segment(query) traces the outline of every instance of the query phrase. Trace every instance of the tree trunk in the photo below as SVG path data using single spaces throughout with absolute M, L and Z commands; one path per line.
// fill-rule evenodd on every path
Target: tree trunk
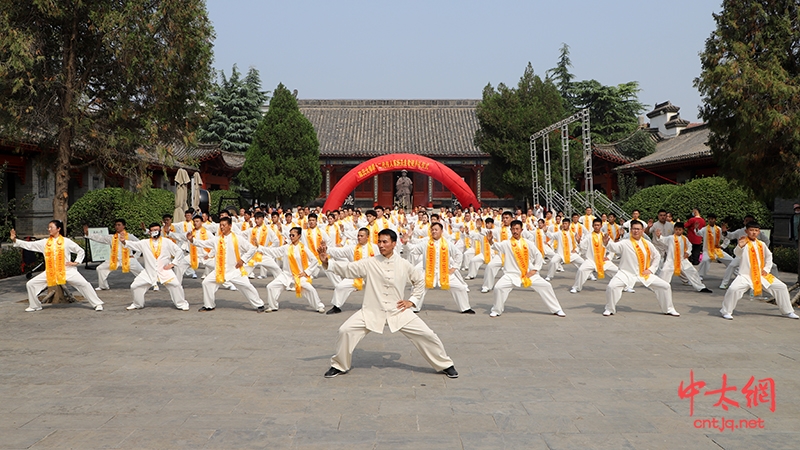
M 53 202 L 53 218 L 64 222 L 64 234 L 66 235 L 68 199 L 68 187 L 70 172 L 71 143 L 74 136 L 74 126 L 77 119 L 74 115 L 75 110 L 75 85 L 77 78 L 77 57 L 76 53 L 77 39 L 77 20 L 73 16 L 71 28 L 63 34 L 63 85 L 59 94 L 61 113 L 61 120 L 59 124 L 59 128 L 56 161 L 54 170 L 55 174 L 55 192 Z

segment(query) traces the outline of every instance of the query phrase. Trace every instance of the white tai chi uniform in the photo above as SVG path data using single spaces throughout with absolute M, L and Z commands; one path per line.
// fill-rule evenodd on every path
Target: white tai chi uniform
M 330 241 L 329 235 L 321 229 L 319 225 L 318 225 L 313 228 L 304 229 L 302 234 L 301 239 L 314 256 L 319 264 L 318 249 L 323 242 L 330 248 L 335 247 L 334 243 Z M 317 275 L 324 273 L 334 286 L 340 282 L 341 278 L 334 274 L 326 271 L 322 267 L 318 265 L 318 271 Z
M 533 242 L 524 238 L 519 240 L 513 239 L 493 243 L 491 247 L 504 256 L 504 275 L 499 279 L 494 288 L 494 304 L 490 311 L 499 315 L 503 313 L 505 303 L 513 287 L 522 287 L 522 276 L 532 270 L 538 271 L 530 279 L 531 283 L 530 287 L 538 293 L 551 313 L 555 313 L 562 310 L 550 283 L 544 280 L 539 274 L 544 259 Z M 528 257 L 526 267 L 520 268 L 511 245 L 527 245 Z
M 487 292 L 493 289 L 495 284 L 495 279 L 498 273 L 503 266 L 502 256 L 495 250 L 493 250 L 493 255 L 490 261 L 486 266 L 484 273 L 484 281 L 482 287 L 482 292 Z M 502 242 L 510 239 L 511 235 L 510 227 L 503 227 L 499 228 L 495 227 L 484 231 L 492 233 L 494 242 Z
M 611 242 L 607 243 L 607 250 L 620 255 L 619 271 L 610 281 L 606 289 L 606 310 L 612 314 L 616 314 L 616 306 L 622 295 L 623 288 L 633 288 L 638 281 L 654 292 L 662 313 L 667 314 L 678 314 L 673 307 L 671 285 L 656 275 L 660 260 L 660 254 L 652 243 L 643 238 L 637 241 L 632 238 L 622 240 L 618 242 Z M 637 245 L 644 255 L 645 266 L 640 268 L 636 250 L 633 245 Z M 646 277 L 639 274 L 645 269 L 649 269 L 652 273 Z M 648 254 L 650 260 L 648 266 Z
M 174 304 L 179 310 L 189 310 L 189 305 L 185 298 L 183 287 L 178 281 L 178 274 L 182 275 L 181 264 L 184 258 L 184 251 L 168 238 L 162 237 L 155 240 L 151 238 L 143 241 L 126 241 L 125 246 L 141 253 L 145 264 L 144 271 L 137 275 L 130 287 L 133 298 L 133 306 L 137 309 L 143 308 L 145 303 L 145 293 L 149 288 L 157 283 L 164 284 Z M 163 269 L 167 264 L 174 264 L 174 269 Z
M 482 229 L 479 231 L 472 231 L 469 236 L 472 240 L 472 248 L 464 253 L 464 259 L 469 259 L 468 268 L 467 279 L 475 279 L 479 270 L 482 265 L 491 262 L 493 252 L 484 231 L 486 229 Z
M 217 254 L 215 258 L 215 264 L 202 282 L 204 307 L 210 309 L 215 308 L 215 295 L 220 286 L 226 282 L 230 283 L 237 288 L 255 308 L 264 307 L 264 302 L 259 296 L 257 290 L 250 282 L 246 274 L 242 274 L 242 268 L 236 268 L 237 260 L 234 238 L 237 242 L 239 255 L 244 263 L 246 264 L 256 251 L 256 247 L 250 245 L 245 238 L 237 237 L 234 233 L 230 233 L 226 236 L 214 236 L 206 240 L 194 239 L 193 245 L 199 249 L 211 249 L 216 252 L 220 239 L 224 239 L 225 251 L 223 280 L 217 283 L 216 265 L 221 263 L 221 255 Z
M 109 289 L 107 279 L 111 271 L 110 267 L 111 263 L 110 259 L 96 267 L 99 288 L 105 290 Z M 113 249 L 113 242 L 117 235 L 116 233 L 111 235 L 94 235 L 84 236 L 84 238 L 97 242 L 109 245 Z M 135 276 L 142 272 L 143 268 L 139 262 L 135 259 L 133 254 L 129 254 L 129 268 L 131 273 Z M 117 266 L 115 270 L 122 270 L 123 246 L 118 243 L 117 254 Z M 129 241 L 138 241 L 139 239 L 131 233 L 127 233 L 125 239 Z
M 662 245 L 666 247 L 665 261 L 658 273 L 659 277 L 669 283 L 675 273 L 675 263 L 676 251 L 679 259 L 679 273 L 685 275 L 689 282 L 696 291 L 700 291 L 707 288 L 701 280 L 697 270 L 688 259 L 691 253 L 691 245 L 688 239 L 685 235 L 678 236 L 674 235 L 662 236 L 658 238 L 655 237 L 652 239 L 660 241 Z
M 735 273 L 737 273 L 741 263 L 741 257 L 734 257 L 726 269 L 720 287 L 724 288 L 728 286 Z M 746 235 L 746 228 L 741 228 L 739 229 L 728 233 L 726 237 L 730 242 L 737 242 L 738 239 Z M 759 234 L 757 239 L 762 242 L 768 247 L 770 244 L 770 240 L 762 230 Z M 773 263 L 772 268 L 768 271 L 775 276 L 779 275 L 776 264 Z
M 585 260 L 579 255 L 574 232 L 559 229 L 547 235 L 553 242 L 557 243 L 557 250 L 554 251 L 554 255 L 551 260 L 547 275 L 547 278 L 552 279 L 556 272 L 557 266 L 562 263 L 567 264 L 572 264 L 579 269 Z M 569 261 L 566 260 L 568 256 Z
M 96 307 L 103 304 L 90 284 L 79 272 L 76 266 L 65 265 L 66 283 L 76 288 L 80 294 L 84 296 L 91 306 Z M 42 305 L 38 298 L 38 294 L 47 286 L 47 271 L 53 271 L 58 270 L 54 267 L 45 266 L 45 271 L 29 280 L 26 285 L 29 303 L 29 307 L 37 310 L 42 308 Z M 72 253 L 76 254 L 75 263 L 81 264 L 85 256 L 83 248 L 68 238 L 64 238 L 64 252 L 65 262 L 70 262 Z M 16 239 L 13 245 L 15 247 L 34 252 L 45 253 L 45 247 L 51 239 L 54 240 L 57 238 L 48 238 L 30 242 Z M 51 245 L 55 245 L 54 241 Z
M 278 301 L 281 292 L 294 284 L 297 290 L 296 284 L 299 279 L 301 292 L 299 296 L 305 298 L 313 309 L 319 312 L 324 312 L 324 305 L 321 301 L 317 291 L 312 284 L 312 280 L 317 274 L 320 266 L 314 253 L 300 242 L 296 245 L 288 244 L 278 247 L 259 247 L 258 251 L 271 258 L 283 258 L 283 267 L 281 273 L 267 285 L 267 294 L 268 308 L 276 312 L 279 306 Z M 301 273 L 305 271 L 307 277 L 294 277 L 291 266 L 292 255 Z M 305 252 L 308 264 L 304 271 L 302 260 L 302 252 Z
M 601 233 L 593 233 L 585 235 L 580 244 L 581 249 L 586 258 L 577 271 L 572 289 L 576 291 L 581 291 L 583 286 L 592 273 L 598 269 L 595 257 L 595 245 L 599 238 L 599 246 L 598 250 L 603 261 L 603 268 L 604 272 L 616 272 L 620 269 L 611 261 L 606 256 L 606 248 L 602 241 L 603 238 Z
M 703 237 L 703 248 L 702 259 L 697 270 L 700 277 L 706 277 L 709 266 L 713 262 L 718 262 L 723 264 L 727 267 L 733 262 L 733 258 L 720 247 L 727 247 L 728 240 L 722 237 L 721 227 L 715 226 L 711 229 L 709 225 L 704 226 L 695 233 Z M 708 235 L 710 230 L 711 236 Z
M 171 239 L 188 255 L 191 245 L 186 238 L 186 234 L 194 229 L 193 223 L 190 221 L 182 221 L 184 222 L 173 223 L 170 228 L 170 230 L 164 230 L 164 234 Z M 183 276 L 197 277 L 195 270 L 191 266 L 188 256 L 182 261 L 183 272 L 179 274 L 179 283 L 182 284 Z
M 430 270 L 433 274 L 432 284 L 426 287 L 415 304 L 415 312 L 421 309 L 427 290 L 437 288 L 449 290 L 458 308 L 461 312 L 471 309 L 467 292 L 468 286 L 461 278 L 458 273 L 464 255 L 458 251 L 455 243 L 443 237 L 437 240 L 429 237 L 414 243 L 408 243 L 404 248 L 404 252 L 408 251 L 417 258 L 421 259 L 422 270 L 426 275 Z M 442 287 L 440 278 L 441 270 L 441 247 L 443 243 L 447 246 L 448 264 L 447 269 L 454 269 L 453 273 L 448 274 L 449 288 Z M 433 243 L 434 267 L 428 267 L 427 253 L 431 242 Z
M 282 238 L 275 234 L 274 230 L 265 224 L 261 224 L 263 225 L 250 228 L 241 235 L 247 239 L 250 244 L 256 247 L 263 246 L 271 247 L 278 246 Z M 274 278 L 278 276 L 281 270 L 280 267 L 273 258 L 265 258 L 259 251 L 250 260 L 245 267 L 250 276 L 258 268 L 260 278 L 265 277 L 268 271 Z
M 411 296 L 408 300 L 415 304 L 423 292 L 425 283 L 423 274 L 408 261 L 395 252 L 388 258 L 379 254 L 374 257 L 348 263 L 333 261 L 328 261 L 328 269 L 342 277 L 351 279 L 365 278 L 363 307 L 339 327 L 336 353 L 331 359 L 331 366 L 345 372 L 351 368 L 352 354 L 359 341 L 370 332 L 382 334 L 387 323 L 391 333 L 399 331 L 407 337 L 435 370 L 440 371 L 453 366 L 453 362 L 447 355 L 440 339 L 411 309 L 399 310 L 396 304 L 403 299 L 406 283 L 411 282 L 413 286 Z
M 732 314 L 740 298 L 750 289 L 755 288 L 751 272 L 751 257 L 755 257 L 758 264 L 768 275 L 761 274 L 762 289 L 766 290 L 774 296 L 781 313 L 785 315 L 792 313 L 793 309 L 786 284 L 776 277 L 770 274 L 773 265 L 772 254 L 767 245 L 759 240 L 753 241 L 748 240 L 744 248 L 737 245 L 733 252 L 741 262 L 739 273 L 726 291 L 720 312 L 724 315 Z
M 362 246 L 357 245 L 349 245 L 339 248 L 328 248 L 327 251 L 330 257 L 343 262 L 352 262 L 380 254 L 377 245 L 368 242 L 368 243 Z M 336 307 L 341 308 L 352 293 L 360 289 L 355 286 L 358 284 L 355 279 L 345 278 L 338 282 L 335 286 L 332 301 L 332 305 Z M 357 260 L 355 250 L 360 247 L 360 254 Z M 363 289 L 363 280 L 361 280 L 361 289 Z M 328 273 L 334 273 L 329 270 Z

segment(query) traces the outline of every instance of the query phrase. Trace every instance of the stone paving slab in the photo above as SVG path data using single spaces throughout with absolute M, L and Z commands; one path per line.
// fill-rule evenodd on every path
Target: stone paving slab
M 112 290 L 99 292 L 106 310 L 96 313 L 85 303 L 46 306 L 42 312 L 25 313 L 25 277 L 0 280 L 0 448 L 238 449 L 289 448 L 400 449 L 404 448 L 519 449 L 711 449 L 798 448 L 800 412 L 800 322 L 780 317 L 776 306 L 746 297 L 740 301 L 733 321 L 721 320 L 718 312 L 724 292 L 716 288 L 723 268 L 713 265 L 707 282 L 714 294 L 698 294 L 674 279 L 674 301 L 681 318 L 660 315 L 654 295 L 639 285 L 635 294 L 624 294 L 615 317 L 602 317 L 605 281 L 590 282 L 580 294 L 568 294 L 575 268 L 559 273 L 552 283 L 568 317 L 562 319 L 549 315 L 537 293 L 513 290 L 502 317 L 488 318 L 493 294 L 480 294 L 481 277 L 468 282 L 475 316 L 458 314 L 449 292 L 430 291 L 420 316 L 438 333 L 461 375 L 454 381 L 434 372 L 402 334 L 369 334 L 354 352 L 352 372 L 334 379 L 324 379 L 339 327 L 360 305 L 360 293 L 353 294 L 340 315 L 320 315 L 287 291 L 282 296 L 278 313 L 256 314 L 238 293 L 220 289 L 216 312 L 196 313 L 203 299 L 199 280 L 184 281 L 191 311 L 175 310 L 165 290 L 147 293 L 147 308 L 129 312 L 131 275 L 115 272 L 109 279 Z M 749 405 L 742 390 L 750 378 L 775 380 L 775 412 L 767 404 Z M 690 374 L 707 384 L 694 399 L 694 412 L 690 416 L 690 399 L 677 396 L 680 383 L 688 386 Z M 723 374 L 735 389 L 726 395 L 740 404 L 726 411 L 715 405 L 721 395 L 704 395 L 721 387 Z M 714 429 L 710 421 L 724 417 L 737 423 L 762 419 L 764 428 Z M 325 277 L 314 282 L 327 305 L 332 295 L 332 287 Z M 96 273 L 81 268 L 87 279 L 96 285 Z M 267 280 L 254 281 L 262 297 Z

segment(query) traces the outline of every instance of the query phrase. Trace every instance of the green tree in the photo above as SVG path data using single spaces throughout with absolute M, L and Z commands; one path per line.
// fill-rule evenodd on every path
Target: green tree
M 547 77 L 552 80 L 556 84 L 564 102 L 565 110 L 569 111 L 573 109 L 573 101 L 571 88 L 575 75 L 570 72 L 572 65 L 569 55 L 569 47 L 566 43 L 562 43 L 562 45 L 557 66 L 547 71 Z
M 636 81 L 620 84 L 616 86 L 605 86 L 595 80 L 588 80 L 571 83 L 569 98 L 572 103 L 572 113 L 581 109 L 588 108 L 590 112 L 592 142 L 607 143 L 620 140 L 632 134 L 638 127 L 638 116 L 647 106 L 638 101 L 638 93 L 641 89 Z
M 232 69 L 230 78 L 226 78 L 223 71 L 219 71 L 219 80 L 215 84 L 210 96 L 214 110 L 208 123 L 203 126 L 198 134 L 202 142 L 218 142 L 222 150 L 237 152 L 245 152 L 249 147 L 252 141 L 252 137 L 262 116 L 261 109 L 268 98 L 267 94 L 261 91 L 261 83 L 259 73 L 255 68 L 251 67 L 245 77 L 241 77 L 235 64 Z
M 212 78 L 211 64 L 213 31 L 202 0 L 97 1 L 68 0 L 30 1 L 0 0 L 0 133 L 12 138 L 38 141 L 42 149 L 54 148 L 52 166 L 55 173 L 54 218 L 67 221 L 69 171 L 73 162 L 82 165 L 92 163 L 130 179 L 139 187 L 144 187 L 146 164 L 139 151 L 165 151 L 164 143 L 191 141 L 198 122 L 205 114 L 201 107 Z
M 638 129 L 629 136 L 615 143 L 616 150 L 632 161 L 638 160 L 655 152 L 656 144 L 652 134 L 642 129 Z
M 530 135 L 563 118 L 564 112 L 561 97 L 556 86 L 549 80 L 543 80 L 534 73 L 532 66 L 529 62 L 516 88 L 510 88 L 501 82 L 496 89 L 489 84 L 483 89 L 483 96 L 476 109 L 479 126 L 474 138 L 475 145 L 491 156 L 491 160 L 485 171 L 485 182 L 488 189 L 499 195 L 512 195 L 516 198 L 520 199 L 531 194 Z M 559 158 L 555 156 L 553 164 L 554 186 L 560 186 L 561 182 Z M 556 143 L 557 136 L 553 136 L 553 148 L 559 149 L 561 145 Z M 541 144 L 538 149 L 541 163 Z M 544 170 L 540 163 L 539 170 Z
M 322 178 L 319 162 L 319 143 L 313 125 L 300 111 L 295 97 L 283 84 L 279 84 L 275 90 L 267 112 L 259 124 L 250 147 L 247 151 L 244 166 L 237 179 L 258 199 L 270 202 L 279 201 L 284 204 L 304 204 L 314 199 L 319 195 Z
M 699 114 L 710 125 L 709 145 L 719 166 L 721 174 L 748 187 L 761 199 L 770 202 L 777 196 L 787 197 L 800 195 L 800 72 L 800 4 L 794 0 L 724 0 L 722 12 L 714 15 L 717 27 L 706 42 L 705 49 L 701 54 L 701 75 L 694 81 L 704 100 Z

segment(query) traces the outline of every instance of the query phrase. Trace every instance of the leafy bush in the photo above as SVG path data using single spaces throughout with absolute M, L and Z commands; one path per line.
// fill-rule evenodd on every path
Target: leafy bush
M 630 215 L 635 208 L 639 210 L 641 214 L 641 218 L 645 220 L 656 218 L 658 210 L 663 209 L 673 212 L 674 215 L 678 211 L 672 211 L 666 207 L 667 199 L 679 190 L 682 186 L 670 184 L 661 184 L 652 186 L 641 190 L 632 195 L 621 208 Z
M 763 228 L 771 228 L 773 223 L 771 213 L 765 204 L 756 200 L 740 187 L 720 177 L 708 177 L 696 179 L 678 187 L 667 199 L 662 208 L 672 212 L 675 217 L 684 220 L 688 218 L 692 208 L 698 208 L 703 217 L 710 213 L 716 214 L 719 220 L 727 222 L 730 229 L 742 228 L 744 215 L 752 213 Z
M 7 247 L 0 250 L 0 278 L 5 278 L 22 274 L 21 266 L 22 260 L 22 252 L 19 248 Z
M 83 224 L 93 227 L 107 227 L 113 231 L 114 220 L 118 218 L 124 218 L 128 224 L 128 231 L 133 233 L 140 237 L 145 237 L 139 226 L 141 221 L 148 225 L 153 222 L 160 222 L 163 214 L 174 212 L 174 194 L 170 191 L 159 189 L 150 189 L 140 195 L 121 188 L 107 188 L 89 192 L 75 202 L 68 210 L 68 229 L 70 234 L 81 234 Z
M 238 213 L 238 209 L 242 207 L 249 208 L 249 203 L 245 201 L 239 192 L 227 190 L 216 190 L 212 191 L 209 191 L 210 199 L 210 203 L 209 207 L 211 216 L 219 213 L 220 207 L 224 209 L 230 206 L 235 207 Z M 225 202 L 220 206 L 220 201 L 223 197 L 226 198 Z M 231 198 L 235 198 L 237 200 L 231 200 Z
M 786 272 L 797 273 L 798 269 L 798 247 L 775 247 L 773 250 L 773 263 L 778 265 L 778 269 L 782 272 Z

